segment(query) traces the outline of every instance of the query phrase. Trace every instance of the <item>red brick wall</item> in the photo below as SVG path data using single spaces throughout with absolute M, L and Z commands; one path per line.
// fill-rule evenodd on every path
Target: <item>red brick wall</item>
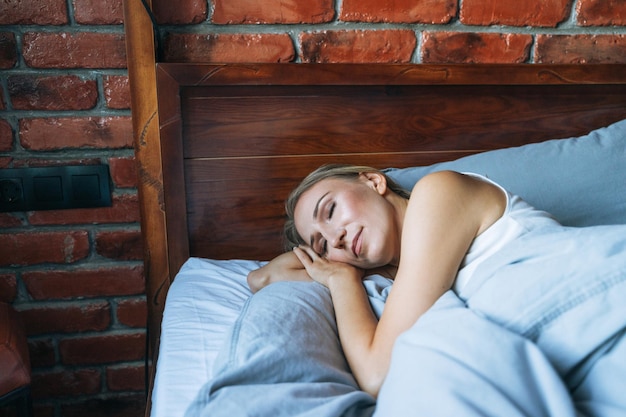
M 133 152 L 121 0 L 5 0 L 0 2 L 0 168 L 78 163 L 104 163 L 110 165 L 114 204 L 110 208 L 0 213 L 0 300 L 13 303 L 21 311 L 29 336 L 34 373 L 33 392 L 38 416 L 140 416 L 144 402 L 145 297 Z M 310 0 L 154 0 L 161 56 L 165 61 L 256 62 L 347 62 L 484 63 L 488 62 L 561 63 L 626 62 L 626 2 L 611 0 L 539 0 L 522 2 L 515 0 Z
M 20 312 L 27 329 L 33 369 L 33 392 L 36 416 L 142 416 L 145 402 L 144 376 L 146 305 L 135 169 L 133 156 L 131 118 L 121 0 L 7 0 L 0 3 L 0 168 L 68 164 L 108 164 L 111 172 L 112 206 L 107 208 L 0 213 L 0 300 L 13 303 Z
M 169 61 L 358 62 L 461 63 L 575 63 L 626 62 L 626 2 L 611 0 L 531 0 L 522 2 L 510 0 L 344 0 L 339 4 L 330 0 L 215 0 L 209 8 L 203 0 L 186 0 L 174 2 L 167 0 L 154 0 L 157 20 L 162 24 L 159 31 L 164 60 Z M 174 26 L 188 23 L 194 26 Z

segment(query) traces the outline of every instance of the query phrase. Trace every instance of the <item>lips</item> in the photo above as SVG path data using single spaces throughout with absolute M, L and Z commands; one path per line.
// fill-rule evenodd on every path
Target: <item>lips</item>
M 352 244 L 352 251 L 356 258 L 357 257 L 358 257 L 361 250 L 361 243 L 360 238 L 362 230 L 362 229 L 357 232 L 357 233 L 354 238 Z

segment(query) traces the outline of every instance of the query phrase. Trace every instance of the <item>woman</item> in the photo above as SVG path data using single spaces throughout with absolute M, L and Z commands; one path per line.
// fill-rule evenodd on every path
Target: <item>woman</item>
M 535 210 L 497 185 L 482 177 L 447 171 L 430 174 L 418 181 L 409 197 L 381 172 L 372 168 L 340 165 L 323 166 L 308 176 L 292 194 L 287 203 L 286 235 L 294 248 L 248 276 L 250 287 L 255 291 L 273 282 L 284 280 L 314 280 L 329 288 L 334 305 L 340 339 L 348 362 L 360 388 L 376 397 L 389 368 L 392 348 L 397 337 L 411 326 L 445 292 L 452 288 L 459 291 L 469 278 L 475 265 L 507 242 L 535 227 L 556 222 L 545 213 Z M 374 316 L 361 281 L 365 271 L 386 268 L 395 279 L 380 321 Z

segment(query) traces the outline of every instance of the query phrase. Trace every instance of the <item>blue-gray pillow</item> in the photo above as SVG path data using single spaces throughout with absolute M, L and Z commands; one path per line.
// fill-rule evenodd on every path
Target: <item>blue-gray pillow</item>
M 279 282 L 264 288 L 249 299 L 216 360 L 215 367 L 216 377 L 203 388 L 186 415 L 191 416 L 245 416 L 249 415 L 294 417 L 332 415 L 368 417 L 374 413 L 375 401 L 372 397 L 360 390 L 349 369 L 338 338 L 332 303 L 328 289 L 317 283 L 295 282 Z
M 400 169 L 390 169 L 386 172 L 403 187 L 410 190 L 418 179 L 429 173 L 442 170 L 451 170 L 463 172 L 472 172 L 486 176 L 522 198 L 535 207 L 553 214 L 563 224 L 569 226 L 584 226 L 626 223 L 626 119 L 580 137 L 556 140 L 487 152 L 429 166 Z

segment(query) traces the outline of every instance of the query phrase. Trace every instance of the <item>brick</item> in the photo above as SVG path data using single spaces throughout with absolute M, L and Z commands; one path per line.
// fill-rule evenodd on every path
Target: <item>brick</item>
M 76 76 L 52 76 L 46 77 L 27 75 L 17 75 L 8 77 L 8 89 L 13 108 L 17 110 L 85 110 L 94 108 L 97 102 L 98 97 L 97 84 L 95 80 L 86 80 Z
M 142 236 L 140 230 L 122 230 L 118 231 L 107 231 L 97 233 L 95 237 L 95 245 L 96 253 L 106 258 L 118 260 L 143 260 L 143 255 Z
M 535 62 L 540 63 L 575 64 L 618 63 L 622 64 L 626 63 L 626 35 L 538 35 L 536 40 L 535 51 Z
M 413 30 L 378 30 L 374 31 L 354 30 L 341 30 L 339 31 L 327 31 L 304 33 L 300 35 L 303 62 L 312 63 L 363 63 L 367 62 L 376 63 L 405 63 L 410 61 L 417 42 Z
M 13 130 L 11 126 L 7 120 L 0 119 L 0 151 L 11 151 L 13 148 L 14 139 L 13 141 Z
M 577 23 L 582 26 L 626 26 L 626 2 L 622 0 L 579 0 L 576 6 L 577 16 Z
M 15 36 L 15 34 L 11 32 L 0 32 L 0 69 L 9 69 L 15 67 L 17 60 L 17 46 Z
M 457 0 L 451 0 L 344 0 L 341 7 L 340 20 L 344 21 L 359 22 L 411 23 L 438 24 L 444 24 L 449 22 L 457 13 Z
M 6 108 L 6 106 L 4 98 L 4 90 L 1 84 L 0 87 L 0 110 L 5 110 Z M 1 119 L 0 119 L 1 122 L 3 120 Z
M 102 301 L 100 302 L 84 303 L 80 305 L 74 304 L 66 305 L 62 304 L 58 304 L 42 306 L 35 305 L 27 308 L 20 308 L 20 313 L 23 319 L 26 331 L 29 336 L 54 333 L 69 333 L 93 331 L 101 331 L 107 329 L 111 323 L 111 308 L 108 302 Z
M 292 62 L 295 57 L 295 51 L 293 43 L 288 34 L 177 34 L 173 33 L 166 37 L 164 45 L 164 60 L 168 62 L 279 62 Z
M 146 402 L 145 393 L 127 394 L 121 395 L 118 393 L 114 393 L 107 396 L 99 396 L 92 398 L 82 399 L 78 401 L 67 402 L 63 402 L 60 408 L 62 417 L 112 417 L 138 417 L 144 415 Z
M 137 361 L 144 358 L 145 350 L 145 332 L 135 332 L 131 333 L 93 336 L 64 339 L 59 342 L 59 351 L 62 363 L 66 365 L 84 365 L 114 363 L 122 361 Z
M 478 33 L 446 32 L 424 32 L 422 43 L 422 63 L 455 63 L 459 64 L 504 63 L 522 63 L 528 61 L 532 39 L 532 35 L 518 34 Z
M 136 298 L 121 300 L 118 303 L 117 314 L 117 318 L 120 323 L 129 327 L 143 328 L 146 326 L 147 318 L 147 303 L 145 297 L 140 298 Z
M 46 368 L 54 366 L 56 364 L 55 345 L 54 341 L 50 338 L 34 338 L 32 337 L 28 339 L 29 353 L 33 370 L 40 368 Z
M 35 265 L 43 263 L 70 264 L 87 257 L 89 253 L 89 246 L 88 233 L 84 231 L 60 231 L 56 232 L 25 232 L 9 234 L 0 234 L 0 266 L 16 266 Z
M 197 24 L 206 20 L 208 13 L 207 0 L 180 0 L 176 1 L 166 0 L 153 0 L 152 5 L 153 12 L 158 23 L 161 24 L 171 24 L 175 25 L 184 24 Z
M 86 69 L 107 68 L 126 68 L 126 57 L 125 40 L 123 34 L 86 32 L 68 33 L 54 33 L 28 32 L 23 35 L 23 55 L 25 63 L 32 68 L 82 68 Z
M 145 283 L 142 266 L 129 267 L 101 268 L 91 270 L 83 269 L 66 271 L 58 270 L 23 272 L 22 279 L 30 296 L 35 300 L 48 300 L 130 295 L 142 294 L 145 290 Z
M 116 187 L 123 188 L 136 188 L 138 180 L 135 158 L 109 158 L 109 165 L 111 177 Z
M 34 372 L 32 378 L 32 388 L 33 398 L 42 399 L 64 396 L 76 396 L 90 394 L 95 394 L 101 392 L 101 383 L 102 375 L 100 371 L 96 369 L 79 369 L 75 370 L 69 370 L 42 372 Z
M 78 117 L 21 119 L 19 123 L 19 136 L 21 145 L 26 149 L 33 151 L 46 151 L 87 148 L 109 149 L 132 148 L 133 142 L 131 117 L 117 116 L 115 117 Z
M 15 300 L 17 293 L 17 280 L 14 274 L 0 274 L 0 302 L 11 303 Z
M 22 219 L 15 213 L 0 213 L 0 228 L 18 227 L 23 225 Z
M 571 10 L 571 0 L 516 1 L 490 0 L 463 0 L 460 12 L 460 20 L 462 24 L 483 26 L 498 25 L 541 27 L 555 27 L 569 17 Z
M 74 16 L 76 22 L 80 24 L 91 25 L 118 25 L 123 23 L 123 0 L 73 0 Z
M 104 88 L 104 92 L 106 104 L 108 108 L 117 109 L 130 109 L 130 105 L 131 101 L 130 92 L 129 80 L 128 76 L 107 76 L 103 78 Z
M 62 25 L 68 23 L 67 9 L 65 0 L 4 0 L 0 2 L 0 25 Z
M 145 366 L 118 365 L 109 367 L 106 370 L 106 376 L 107 386 L 110 391 L 141 391 L 145 389 Z
M 9 167 L 13 160 L 13 158 L 9 157 L 0 156 L 0 168 L 7 168 Z M 0 216 L 2 215 L 1 213 Z
M 124 194 L 122 195 L 112 195 L 112 207 L 92 208 L 64 210 L 52 210 L 29 212 L 28 217 L 29 224 L 37 226 L 44 225 L 59 225 L 82 224 L 135 223 L 140 221 L 138 198 L 136 194 Z
M 212 21 L 217 24 L 251 24 L 255 23 L 272 24 L 296 24 L 300 23 L 315 24 L 330 22 L 334 19 L 335 13 L 334 5 L 332 0 L 310 0 L 306 1 L 292 0 L 215 0 Z

